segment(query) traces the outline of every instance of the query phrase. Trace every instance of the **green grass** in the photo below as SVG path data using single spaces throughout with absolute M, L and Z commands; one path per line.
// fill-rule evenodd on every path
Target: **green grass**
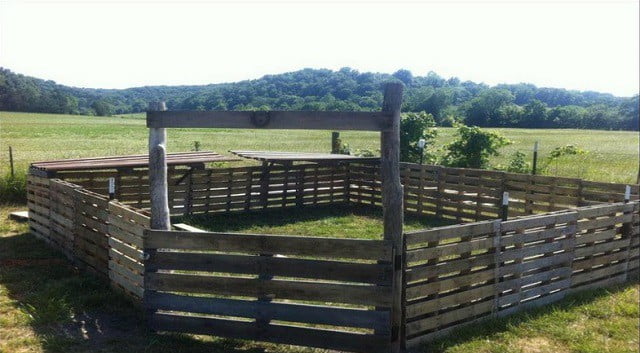
M 523 312 L 506 318 L 488 321 L 462 329 L 427 345 L 422 350 L 431 353 L 461 353 L 465 352 L 486 353 L 614 353 L 631 353 L 639 351 L 639 286 L 637 282 L 606 289 L 600 289 L 583 292 L 572 295 L 559 302 L 534 310 Z
M 305 209 L 270 210 L 271 211 L 238 214 L 232 215 L 198 215 L 177 219 L 176 222 L 184 222 L 193 226 L 211 231 L 222 232 L 233 232 L 263 234 L 280 234 L 344 238 L 381 239 L 383 231 L 382 212 L 379 208 L 353 205 L 345 206 L 337 205 L 315 207 L 311 210 Z M 415 230 L 450 224 L 453 222 L 429 217 L 416 217 L 405 215 L 405 231 Z
M 0 175 L 4 175 L 8 169 L 8 147 L 12 145 L 17 168 L 23 173 L 31 162 L 40 160 L 143 153 L 147 151 L 148 132 L 145 126 L 144 115 L 135 114 L 118 117 L 100 117 L 4 112 L 0 112 Z M 523 151 L 531 158 L 534 141 L 540 141 L 540 158 L 544 157 L 555 147 L 572 144 L 589 151 L 587 155 L 565 157 L 557 164 L 552 164 L 548 174 L 583 178 L 589 180 L 629 183 L 636 181 L 638 170 L 638 132 L 587 130 L 515 129 L 489 129 L 499 131 L 515 143 L 502 149 L 502 155 L 491 160 L 494 165 L 506 165 L 511 155 L 516 151 Z M 199 141 L 202 149 L 225 153 L 230 149 L 304 151 L 330 151 L 330 131 L 284 130 L 179 129 L 168 129 L 168 152 L 190 151 L 195 141 Z M 379 150 L 379 134 L 374 132 L 342 132 L 340 137 L 354 149 Z M 436 142 L 436 149 L 451 141 L 454 130 L 450 128 L 439 128 L 439 136 Z
M 146 329 L 142 311 L 117 292 L 112 291 L 105 281 L 76 270 L 62 256 L 28 233 L 27 225 L 8 220 L 7 214 L 20 206 L 0 205 L 0 353 L 29 352 L 101 352 L 105 353 L 134 352 L 243 352 L 247 353 L 270 352 L 322 352 L 326 351 L 289 346 L 226 339 L 204 336 L 156 334 Z M 602 352 L 638 352 L 638 283 L 631 283 L 609 290 L 602 289 L 578 294 L 550 306 L 501 319 L 478 323 L 453 333 L 418 350 L 425 353 L 482 352 L 508 353 L 551 352 L 571 353 Z M 247 215 L 194 217 L 188 219 L 189 223 L 215 230 L 288 234 L 355 237 L 362 233 L 372 237 L 381 232 L 380 212 L 366 207 L 345 208 L 339 207 L 323 207 L 312 212 L 292 211 L 272 211 Z M 416 219 L 409 217 L 406 221 L 408 230 L 439 224 L 430 218 Z
M 76 271 L 61 256 L 28 233 L 26 225 L 6 220 L 8 212 L 19 207 L 0 205 L 0 353 L 21 352 L 320 352 L 315 350 L 214 338 L 183 335 L 156 335 L 145 328 L 141 312 L 120 295 L 110 290 L 106 282 Z M 474 325 L 431 344 L 420 351 L 440 352 L 638 352 L 638 284 L 634 282 L 611 291 L 601 290 L 583 293 L 547 307 L 502 319 Z M 2 177 L 0 200 L 10 200 L 22 193 L 24 173 L 30 161 L 146 152 L 147 131 L 142 114 L 106 118 L 75 116 L 0 112 L 0 175 L 8 174 L 8 145 L 13 147 L 18 173 L 15 182 Z M 514 141 L 493 164 L 505 164 L 509 155 L 518 150 L 529 152 L 534 141 L 540 141 L 542 157 L 557 145 L 573 144 L 590 151 L 586 156 L 568 157 L 550 169 L 550 174 L 595 180 L 630 183 L 635 181 L 638 164 L 638 133 L 632 132 L 553 130 L 497 129 Z M 232 216 L 192 217 L 187 223 L 214 230 L 278 234 L 378 238 L 382 230 L 379 211 L 363 208 L 330 207 L 307 213 L 303 210 Z M 190 151 L 194 141 L 200 141 L 202 149 L 224 152 L 230 149 L 253 149 L 315 151 L 329 151 L 331 133 L 314 131 L 197 130 L 169 130 L 169 152 Z M 378 133 L 344 132 L 341 138 L 354 149 L 377 149 L 379 145 Z M 436 225 L 434 220 L 406 218 L 407 230 Z M 442 129 L 436 145 L 441 146 L 452 139 L 453 129 Z

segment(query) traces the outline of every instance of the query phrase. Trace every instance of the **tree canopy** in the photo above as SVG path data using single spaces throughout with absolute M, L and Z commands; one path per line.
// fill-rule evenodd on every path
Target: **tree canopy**
M 492 87 L 485 84 L 461 80 L 455 77 L 446 79 L 431 71 L 425 76 L 414 76 L 409 70 L 401 69 L 392 74 L 361 72 L 348 68 L 335 71 L 323 69 L 307 69 L 276 75 L 267 75 L 259 79 L 228 83 L 193 86 L 153 86 L 122 89 L 99 89 L 71 87 L 14 73 L 5 68 L 0 68 L 0 110 L 73 114 L 104 115 L 143 112 L 150 101 L 165 100 L 170 110 L 294 110 L 371 111 L 379 110 L 382 102 L 382 87 L 388 81 L 401 81 L 405 86 L 405 98 L 402 109 L 406 112 L 426 112 L 434 117 L 436 124 L 449 126 L 458 121 L 471 125 L 486 127 L 571 128 L 638 130 L 638 97 L 618 97 L 604 93 L 575 91 L 557 88 L 540 88 L 530 84 L 503 84 Z

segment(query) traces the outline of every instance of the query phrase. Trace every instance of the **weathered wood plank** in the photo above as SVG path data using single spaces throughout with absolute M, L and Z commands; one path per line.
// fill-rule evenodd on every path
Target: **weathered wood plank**
M 391 298 L 391 286 L 374 286 L 343 284 L 312 281 L 267 280 L 252 278 L 227 277 L 161 273 L 146 273 L 145 278 L 146 289 L 150 290 L 184 292 L 214 294 L 234 296 L 269 297 L 275 299 L 285 299 L 343 303 L 361 305 L 389 306 Z
M 331 306 L 268 302 L 206 297 L 189 296 L 149 291 L 145 297 L 145 307 L 156 310 L 179 311 L 185 312 L 259 319 L 266 320 L 278 320 L 314 324 L 366 328 L 375 329 L 380 331 L 389 330 L 389 312 L 360 309 L 343 308 Z
M 384 112 L 336 112 L 314 111 L 276 111 L 262 112 L 240 111 L 149 111 L 147 115 L 147 127 L 152 128 L 233 128 L 270 129 L 351 130 L 382 131 L 388 129 L 391 125 L 391 116 Z
M 212 335 L 233 338 L 289 344 L 357 352 L 389 352 L 389 335 L 363 334 L 287 325 L 271 324 L 261 325 L 253 321 L 230 320 L 173 314 L 166 314 L 154 313 L 150 321 L 151 328 L 157 331 L 177 331 L 195 334 Z
M 161 270 L 202 271 L 253 274 L 268 274 L 274 276 L 320 279 L 338 281 L 382 284 L 390 285 L 392 265 L 388 264 L 372 264 L 300 259 L 275 257 L 217 254 L 174 252 L 157 251 L 144 263 L 148 271 Z
M 365 259 L 372 260 L 391 260 L 391 246 L 385 241 L 354 239 L 347 239 L 277 235 L 266 235 L 231 233 L 195 233 L 180 231 L 160 231 L 146 230 L 146 248 L 153 249 L 163 248 L 178 249 L 190 249 L 224 251 L 258 254 L 276 254 L 339 258 Z

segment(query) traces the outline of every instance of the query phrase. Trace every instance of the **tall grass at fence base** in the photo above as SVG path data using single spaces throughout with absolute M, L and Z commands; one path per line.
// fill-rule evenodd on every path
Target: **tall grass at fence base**
M 26 173 L 22 173 L 18 172 L 12 176 L 9 172 L 8 172 L 1 176 L 0 177 L 0 203 L 20 203 L 22 204 L 26 203 Z

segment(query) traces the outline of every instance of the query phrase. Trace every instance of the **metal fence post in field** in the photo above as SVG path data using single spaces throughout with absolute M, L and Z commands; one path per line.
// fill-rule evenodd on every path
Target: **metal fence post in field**
M 538 151 L 538 141 L 535 141 L 533 151 L 533 156 L 532 171 L 532 175 L 536 175 L 537 171 L 537 167 Z
M 12 148 L 13 147 L 9 146 L 9 157 L 10 167 L 11 177 L 13 178 L 15 173 L 14 172 L 14 166 L 13 157 Z

